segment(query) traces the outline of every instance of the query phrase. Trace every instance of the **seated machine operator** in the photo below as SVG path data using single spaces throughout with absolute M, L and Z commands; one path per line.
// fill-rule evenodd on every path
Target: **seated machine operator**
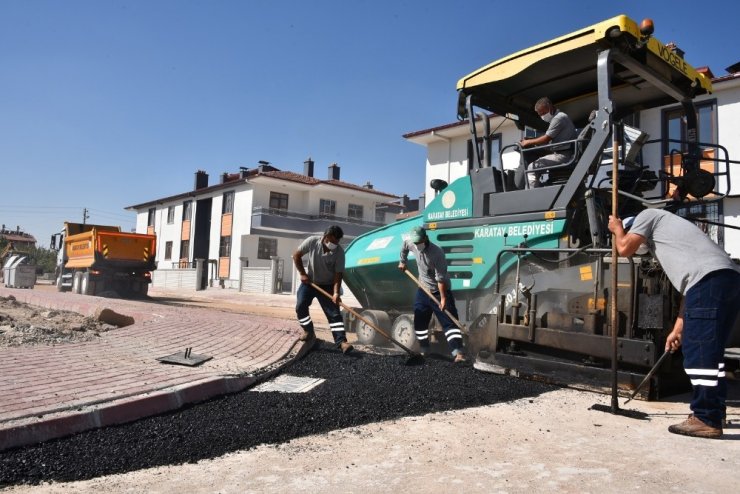
M 523 148 L 553 144 L 577 139 L 577 134 L 574 124 L 568 115 L 555 108 L 551 100 L 546 96 L 537 101 L 534 108 L 537 113 L 544 121 L 550 123 L 546 133 L 539 137 L 531 139 L 522 139 L 519 144 Z M 529 167 L 533 169 L 567 163 L 573 157 L 573 149 L 570 144 L 559 147 L 554 147 L 547 150 L 547 154 L 533 161 Z M 519 189 L 523 189 L 525 185 L 525 175 L 529 183 L 529 188 L 540 186 L 538 173 L 525 174 L 526 163 L 523 161 L 517 169 L 514 178 L 515 186 Z

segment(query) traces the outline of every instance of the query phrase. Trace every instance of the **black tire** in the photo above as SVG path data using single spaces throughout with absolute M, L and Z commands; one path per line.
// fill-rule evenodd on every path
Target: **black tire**
M 357 343 L 368 345 L 379 345 L 387 342 L 387 339 L 380 334 L 367 324 L 360 318 L 356 325 Z M 390 326 L 390 319 L 387 313 L 383 311 L 373 310 L 365 310 L 360 315 L 369 322 L 383 330 L 387 330 Z

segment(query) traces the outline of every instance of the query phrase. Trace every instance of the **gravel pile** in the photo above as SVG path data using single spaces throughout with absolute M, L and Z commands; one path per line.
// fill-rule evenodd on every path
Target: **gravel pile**
M 554 388 L 545 384 L 479 372 L 468 365 L 456 365 L 445 359 L 430 357 L 422 366 L 405 366 L 406 356 L 382 356 L 356 352 L 345 357 L 331 346 L 323 345 L 285 370 L 291 375 L 324 378 L 325 382 L 307 393 L 244 392 L 215 399 L 168 414 L 149 418 L 125 425 L 86 432 L 67 438 L 0 453 L 0 486 L 26 483 L 35 484 L 44 481 L 75 481 L 158 466 L 195 462 L 254 447 L 260 444 L 279 444 L 298 437 L 385 420 L 496 403 L 534 396 Z

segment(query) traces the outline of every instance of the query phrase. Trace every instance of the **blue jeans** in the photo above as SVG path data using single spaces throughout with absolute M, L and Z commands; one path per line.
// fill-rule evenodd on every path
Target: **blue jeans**
M 430 298 L 420 287 L 416 294 L 414 306 L 414 330 L 421 347 L 426 350 L 429 346 L 429 325 L 433 313 L 437 318 L 443 327 L 446 338 L 453 355 L 459 353 L 462 348 L 462 332 L 448 316 L 439 307 L 438 303 Z M 451 313 L 455 318 L 459 319 L 455 304 L 455 300 L 450 290 L 445 291 L 446 298 L 445 309 Z M 434 296 L 439 300 L 439 294 L 433 292 Z
M 691 409 L 696 417 L 712 427 L 721 427 L 721 422 L 725 417 L 727 387 L 723 364 L 725 347 L 740 307 L 740 273 L 727 269 L 713 272 L 705 276 L 686 293 L 684 311 L 684 325 L 682 337 L 682 348 L 684 359 L 684 368 L 692 384 L 692 394 Z
M 301 283 L 297 293 L 297 299 L 296 312 L 299 323 L 306 332 L 314 333 L 314 326 L 309 312 L 309 308 L 314 298 L 318 298 L 321 307 L 328 320 L 334 341 L 337 345 L 347 340 L 343 319 L 338 305 L 334 304 L 332 300 L 319 292 L 309 284 Z M 316 285 L 331 294 L 333 290 L 333 285 Z

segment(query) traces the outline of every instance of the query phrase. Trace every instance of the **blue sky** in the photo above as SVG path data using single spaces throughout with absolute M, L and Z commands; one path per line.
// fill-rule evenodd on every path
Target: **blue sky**
M 479 67 L 510 53 L 622 13 L 638 21 L 649 16 L 656 22 L 655 36 L 663 42 L 676 41 L 694 66 L 708 65 L 718 77 L 740 59 L 736 29 L 740 9 L 737 2 L 725 2 L 719 11 L 702 10 L 694 1 L 528 1 L 469 0 L 464 2 L 426 0 L 368 1 L 336 0 L 84 1 L 0 0 L 0 223 L 32 233 L 44 248 L 65 220 L 81 221 L 84 207 L 89 210 L 88 222 L 133 228 L 135 216 L 124 207 L 192 189 L 195 170 L 206 170 L 214 184 L 221 173 L 255 166 L 262 159 L 282 169 L 302 173 L 305 158 L 314 158 L 317 178 L 326 178 L 328 165 L 339 163 L 342 179 L 354 183 L 372 182 L 377 190 L 417 198 L 424 190 L 425 149 L 401 138 L 406 133 L 455 121 L 457 79 Z

